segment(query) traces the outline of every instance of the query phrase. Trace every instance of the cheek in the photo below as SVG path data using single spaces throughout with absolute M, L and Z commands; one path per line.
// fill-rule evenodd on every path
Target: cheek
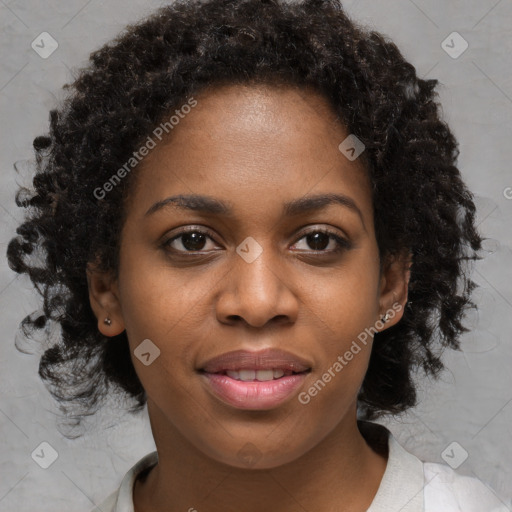
M 320 365 L 316 370 L 316 379 L 306 390 L 303 402 L 316 402 L 316 406 L 329 409 L 329 402 L 346 403 L 354 400 L 365 376 L 370 356 L 375 323 L 378 319 L 378 267 L 368 258 L 361 257 L 349 265 L 333 273 L 330 278 L 311 287 L 304 304 L 312 313 L 310 319 L 316 326 L 314 331 L 317 338 L 317 354 Z
M 162 268 L 146 272 L 141 264 L 135 275 L 135 268 L 126 266 L 120 276 L 120 283 L 125 283 L 120 289 L 122 300 L 122 312 L 132 360 L 137 374 L 148 395 L 156 398 L 165 390 L 161 399 L 175 406 L 187 396 L 180 396 L 194 369 L 194 348 L 197 344 L 202 328 L 198 320 L 201 314 L 198 310 L 201 306 L 197 292 L 191 293 L 189 288 L 182 283 L 172 282 Z M 172 387 L 172 396 L 165 396 Z M 149 356 L 142 356 L 148 352 Z
M 201 301 L 204 291 L 197 283 L 191 283 L 186 273 L 174 272 L 160 262 L 155 263 L 156 257 L 143 251 L 125 253 L 122 259 L 119 276 L 122 312 L 128 336 L 136 339 L 153 337 L 166 344 L 169 337 L 176 337 L 175 332 L 183 329 L 183 325 L 190 321 L 190 317 L 197 316 L 196 308 L 200 307 Z
M 379 306 L 378 293 L 378 272 L 363 260 L 356 265 L 349 265 L 333 271 L 328 279 L 321 280 L 308 287 L 308 291 L 303 298 L 304 303 L 310 311 L 322 321 L 327 337 L 336 347 L 330 347 L 341 350 L 344 345 L 348 344 L 367 328 L 373 326 L 378 317 Z

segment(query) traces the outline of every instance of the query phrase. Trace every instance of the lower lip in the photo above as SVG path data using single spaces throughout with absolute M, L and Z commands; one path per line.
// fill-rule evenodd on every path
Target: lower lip
M 232 406 L 240 409 L 265 410 L 276 408 L 292 396 L 303 383 L 309 372 L 296 374 L 279 378 L 268 381 L 250 381 L 246 382 L 230 378 L 229 376 L 221 374 L 203 373 L 202 374 L 210 389 L 219 398 L 224 402 Z

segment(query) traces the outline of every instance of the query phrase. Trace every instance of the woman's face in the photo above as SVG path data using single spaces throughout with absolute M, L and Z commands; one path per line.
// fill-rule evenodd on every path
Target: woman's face
M 110 282 L 98 274 L 90 280 L 91 300 L 102 333 L 112 337 L 126 329 L 133 363 L 148 397 L 148 409 L 156 442 L 166 436 L 179 437 L 210 458 L 236 467 L 246 467 L 250 458 L 254 468 L 270 468 L 295 460 L 326 438 L 339 424 L 355 421 L 357 395 L 367 369 L 373 337 L 367 333 L 393 304 L 406 304 L 406 273 L 391 266 L 380 277 L 369 180 L 359 159 L 351 161 L 337 148 L 349 134 L 335 119 L 324 99 L 305 89 L 229 86 L 196 95 L 197 105 L 174 126 L 169 141 L 157 144 L 140 164 L 121 237 L 120 265 L 117 281 Z M 277 378 L 260 384 L 206 374 L 207 361 L 232 351 L 258 352 L 267 349 L 285 350 L 308 370 L 298 376 Z M 273 368 L 253 376 L 250 366 L 290 366 L 287 358 L 270 361 L 248 357 L 230 360 L 232 365 L 246 365 L 243 378 L 274 378 Z M 208 212 L 198 200 L 182 207 L 167 199 L 174 196 L 203 196 L 218 206 Z M 401 319 L 398 311 L 386 324 L 386 328 Z M 110 327 L 103 323 L 104 316 L 112 318 Z M 336 195 L 342 199 L 327 201 L 324 197 Z

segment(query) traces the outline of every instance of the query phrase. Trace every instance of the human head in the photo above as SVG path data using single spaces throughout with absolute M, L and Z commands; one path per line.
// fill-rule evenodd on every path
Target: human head
M 42 327 L 48 318 L 61 323 L 64 345 L 47 350 L 41 361 L 40 374 L 52 384 L 57 397 L 83 394 L 91 408 L 104 391 L 106 379 L 118 384 L 142 406 L 147 398 L 132 365 L 124 332 L 111 340 L 100 333 L 90 304 L 85 269 L 88 262 L 96 262 L 99 269 L 116 272 L 119 260 L 120 237 L 132 186 L 136 183 L 137 166 L 100 200 L 94 192 L 109 180 L 169 117 L 191 97 L 216 84 L 273 83 L 313 88 L 323 96 L 348 133 L 355 134 L 366 148 L 358 158 L 367 171 L 373 195 L 374 227 L 381 262 L 407 248 L 413 256 L 408 294 L 409 304 L 400 322 L 377 334 L 358 402 L 368 418 L 383 412 L 399 413 L 415 403 L 412 369 L 417 365 L 434 374 L 442 367 L 434 344 L 457 347 L 464 308 L 468 305 L 472 283 L 461 272 L 467 249 L 478 250 L 481 241 L 473 225 L 474 205 L 455 165 L 458 153 L 455 138 L 440 117 L 434 91 L 437 81 L 418 79 L 414 67 L 404 59 L 395 45 L 380 35 L 353 24 L 335 1 L 311 1 L 298 4 L 255 1 L 178 2 L 157 12 L 91 55 L 91 62 L 70 87 L 71 97 L 51 114 L 50 135 L 34 139 L 38 163 L 33 192 L 22 192 L 18 197 L 19 205 L 31 206 L 31 216 L 18 230 L 20 237 L 12 241 L 8 249 L 10 265 L 18 272 L 26 272 L 44 293 L 45 317 L 28 317 L 24 324 L 27 329 Z M 68 389 L 61 360 L 80 365 L 84 371 L 75 375 L 79 391 Z M 27 260 L 37 245 L 47 250 L 44 266 Z

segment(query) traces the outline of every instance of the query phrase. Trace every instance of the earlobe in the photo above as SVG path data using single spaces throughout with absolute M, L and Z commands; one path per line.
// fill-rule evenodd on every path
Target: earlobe
M 86 272 L 89 294 L 90 305 L 97 319 L 98 325 L 98 330 L 104 335 L 110 337 L 115 336 L 123 332 L 125 328 L 119 296 L 117 282 L 112 276 L 111 272 L 100 271 L 94 264 L 88 263 Z

